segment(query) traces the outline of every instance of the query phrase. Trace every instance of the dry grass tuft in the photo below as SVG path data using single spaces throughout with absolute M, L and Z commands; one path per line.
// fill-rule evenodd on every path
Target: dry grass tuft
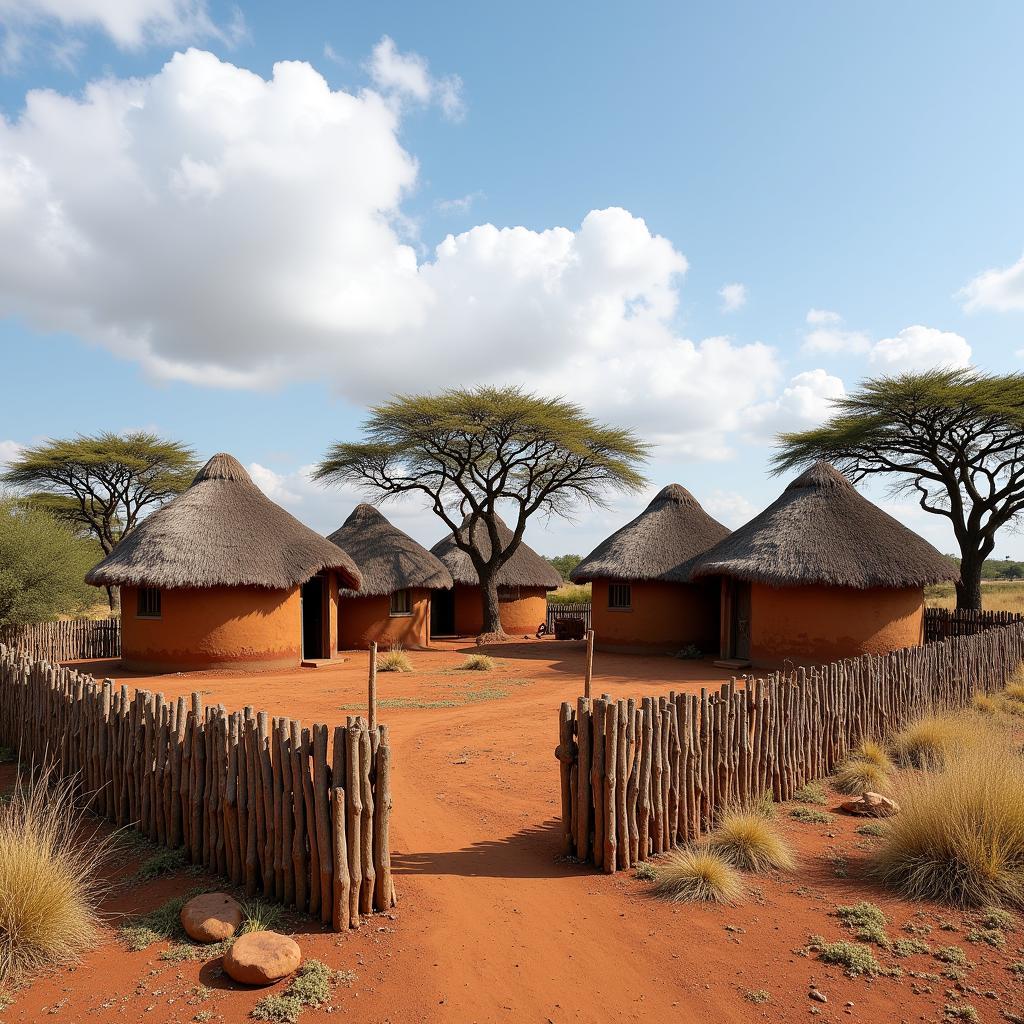
M 858 747 L 851 756 L 854 759 L 872 764 L 887 773 L 892 773 L 894 766 L 884 747 L 875 741 L 865 740 Z
M 949 759 L 947 770 L 908 778 L 898 795 L 903 812 L 887 822 L 887 834 L 874 855 L 873 872 L 879 879 L 909 898 L 940 900 L 956 906 L 1024 906 L 1024 761 L 998 733 L 990 731 L 988 743 L 958 748 Z
M 959 751 L 984 747 L 997 737 L 996 726 L 987 715 L 962 713 L 949 715 L 924 717 L 906 727 L 891 740 L 890 747 L 894 760 L 899 766 L 934 771 L 941 770 L 948 760 Z
M 495 667 L 495 663 L 493 659 L 486 655 L 478 654 L 473 654 L 467 656 L 459 666 L 459 670 L 468 671 L 492 671 Z
M 743 893 L 743 884 L 737 871 L 720 855 L 707 849 L 691 848 L 670 853 L 659 868 L 654 892 L 661 897 L 672 902 L 688 902 L 695 901 L 725 903 L 735 903 Z
M 890 786 L 890 775 L 882 768 L 872 762 L 854 759 L 845 763 L 836 773 L 833 779 L 833 784 L 837 791 L 844 794 L 859 796 L 866 792 L 885 792 Z
M 72 963 L 95 942 L 99 920 L 97 910 L 100 894 L 97 881 L 97 867 L 108 852 L 108 842 L 97 835 L 82 837 L 83 813 L 74 805 L 70 783 L 55 783 L 49 776 L 30 781 L 20 779 L 10 800 L 0 807 L 0 984 L 15 984 L 37 970 Z
M 1010 683 L 1003 692 L 1003 696 L 1007 699 L 1015 702 L 1024 703 L 1024 682 L 1015 682 Z
M 377 672 L 411 672 L 413 667 L 411 662 L 400 645 L 396 645 L 385 654 L 378 654 L 376 661 Z
M 717 827 L 707 839 L 706 846 L 732 866 L 746 871 L 763 872 L 771 869 L 792 870 L 795 866 L 795 858 L 792 848 L 772 822 L 755 810 L 736 810 L 725 813 Z

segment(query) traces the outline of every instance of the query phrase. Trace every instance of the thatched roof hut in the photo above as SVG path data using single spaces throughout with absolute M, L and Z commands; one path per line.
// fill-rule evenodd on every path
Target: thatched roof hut
M 642 513 L 603 541 L 576 567 L 570 576 L 574 582 L 584 583 L 594 580 L 688 582 L 692 560 L 729 535 L 729 530 L 706 513 L 690 492 L 679 484 L 669 484 L 661 490 Z
M 558 588 L 563 580 L 554 566 L 522 541 L 515 553 L 499 570 L 497 581 L 498 587 L 539 588 L 549 590 Z M 453 535 L 449 534 L 431 548 L 431 553 L 443 562 L 457 585 L 478 586 L 479 580 L 469 555 L 457 546 Z M 490 554 L 490 542 L 486 528 L 482 522 L 476 526 L 475 538 L 485 558 Z M 511 540 L 512 532 L 498 516 L 497 528 L 503 547 Z M 463 538 L 468 537 L 468 516 L 459 531 Z
M 818 462 L 791 482 L 780 497 L 765 510 L 695 560 L 691 571 L 693 577 L 720 575 L 776 587 L 816 584 L 859 589 L 919 587 L 958 578 L 957 568 L 933 546 L 858 493 L 847 478 L 827 462 Z
M 342 583 L 357 590 L 361 584 L 361 573 L 347 553 L 294 518 L 260 491 L 242 465 L 232 456 L 222 453 L 213 456 L 196 476 L 188 489 L 168 504 L 146 518 L 116 546 L 115 550 L 90 571 L 85 580 L 97 586 L 140 586 L 160 588 L 259 587 L 289 591 L 324 570 L 337 571 Z
M 453 578 L 443 562 L 404 532 L 396 527 L 374 506 L 364 503 L 357 505 L 341 527 L 327 538 L 339 547 L 354 561 L 362 576 L 362 584 L 357 594 L 361 597 L 383 596 L 407 589 L 432 589 L 453 587 Z M 352 592 L 343 592 L 343 596 L 352 596 Z

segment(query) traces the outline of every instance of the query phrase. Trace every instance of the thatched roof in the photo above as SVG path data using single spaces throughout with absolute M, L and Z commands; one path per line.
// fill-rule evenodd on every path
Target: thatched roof
M 236 459 L 224 453 L 213 456 L 196 476 L 189 488 L 168 504 L 146 518 L 118 544 L 114 551 L 90 571 L 85 580 L 94 585 L 135 585 L 171 588 L 229 586 L 255 586 L 287 590 L 304 582 L 322 570 L 336 570 L 343 585 L 359 588 L 361 579 L 358 568 L 344 551 L 307 527 L 264 495 Z
M 362 585 L 358 596 L 381 596 L 412 588 L 450 588 L 453 584 L 451 574 L 441 561 L 400 529 L 396 527 L 374 506 L 364 503 L 357 506 L 339 529 L 327 538 L 340 547 L 353 559 L 362 576 Z
M 789 484 L 781 496 L 765 510 L 695 561 L 693 576 L 722 575 L 777 586 L 820 584 L 858 588 L 923 586 L 959 577 L 955 566 L 934 547 L 857 492 L 848 479 L 827 462 L 818 462 Z
M 503 587 L 541 587 L 549 590 L 558 588 L 562 582 L 561 574 L 547 561 L 522 541 L 513 556 L 498 572 L 497 585 Z M 453 535 L 449 534 L 431 548 L 431 553 L 441 560 L 449 571 L 456 584 L 474 586 L 480 583 L 469 555 L 456 546 Z M 479 521 L 475 532 L 475 539 L 486 558 L 490 552 L 489 538 L 485 525 Z M 513 533 L 498 516 L 497 521 L 498 532 L 503 547 L 507 545 Z M 460 529 L 460 536 L 466 537 L 468 527 L 465 521 Z
M 581 561 L 571 575 L 573 582 L 583 583 L 598 579 L 630 581 L 658 581 L 687 582 L 692 560 L 726 537 L 730 531 L 706 513 L 689 491 L 677 484 L 669 484 L 661 490 L 642 513 L 610 536 Z

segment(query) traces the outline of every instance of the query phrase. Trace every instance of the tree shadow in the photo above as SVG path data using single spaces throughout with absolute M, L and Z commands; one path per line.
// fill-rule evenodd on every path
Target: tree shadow
M 586 866 L 559 857 L 562 824 L 560 818 L 553 818 L 539 825 L 528 826 L 511 835 L 496 840 L 482 840 L 460 850 L 431 852 L 392 852 L 391 863 L 393 872 L 398 875 L 453 875 L 467 877 L 517 878 L 553 878 L 592 872 Z

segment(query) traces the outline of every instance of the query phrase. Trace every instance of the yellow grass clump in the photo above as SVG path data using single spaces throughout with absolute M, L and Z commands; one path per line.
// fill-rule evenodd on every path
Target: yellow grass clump
M 82 837 L 83 817 L 72 801 L 70 784 L 55 784 L 45 775 L 34 781 L 19 781 L 9 801 L 0 807 L 0 985 L 16 984 L 40 969 L 72 963 L 94 943 L 97 933 L 99 892 L 96 869 L 109 848 L 98 835 Z
M 889 788 L 890 778 L 888 772 L 873 762 L 859 759 L 855 757 L 841 766 L 835 774 L 833 781 L 835 789 L 840 793 L 859 796 L 867 792 L 883 792 Z
M 657 895 L 671 902 L 691 902 L 695 901 L 725 903 L 735 903 L 743 893 L 743 883 L 737 871 L 719 854 L 708 849 L 698 848 L 689 848 L 670 853 L 659 868 L 654 890 Z
M 384 654 L 378 654 L 376 661 L 377 672 L 411 672 L 413 667 L 411 662 L 400 645 L 396 645 L 391 650 Z
M 757 810 L 740 809 L 725 813 L 719 824 L 706 840 L 706 847 L 734 867 L 751 872 L 763 872 L 771 869 L 792 870 L 795 866 L 795 858 L 792 848 L 779 831 L 776 825 Z
M 492 671 L 495 667 L 495 662 L 489 656 L 480 654 L 467 655 L 459 667 L 460 670 L 469 671 Z
M 884 839 L 874 855 L 873 873 L 883 882 L 909 898 L 939 900 L 957 906 L 1024 906 L 1024 760 L 1006 739 L 993 730 L 986 744 L 958 746 L 948 758 L 945 770 L 908 777 L 897 794 L 902 812 L 888 821 Z
M 900 767 L 933 770 L 941 769 L 953 751 L 958 748 L 975 744 L 979 739 L 979 722 L 967 715 L 955 715 L 939 716 L 935 715 L 922 718 L 912 723 L 894 736 L 889 744 L 893 759 Z
M 893 765 L 884 747 L 880 744 L 871 740 L 864 740 L 854 752 L 852 757 L 857 760 L 873 764 L 887 773 L 892 773 Z

